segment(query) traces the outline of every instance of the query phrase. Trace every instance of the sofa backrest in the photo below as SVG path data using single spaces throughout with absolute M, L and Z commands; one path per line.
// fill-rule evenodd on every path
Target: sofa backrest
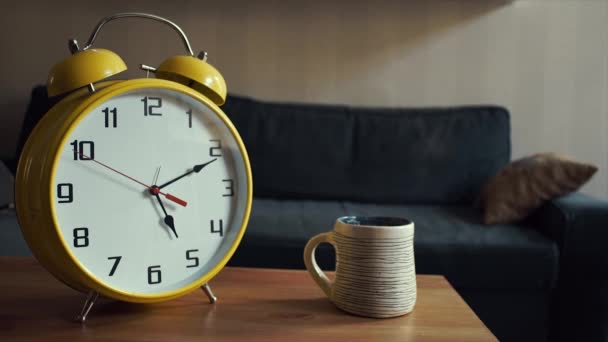
M 494 106 L 474 106 L 445 108 L 378 109 L 323 105 L 271 103 L 230 95 L 223 108 L 241 134 L 250 156 L 254 181 L 254 195 L 261 197 L 320 199 L 336 199 L 384 203 L 467 203 L 475 199 L 485 181 L 497 173 L 510 159 L 510 133 L 509 114 L 506 109 Z

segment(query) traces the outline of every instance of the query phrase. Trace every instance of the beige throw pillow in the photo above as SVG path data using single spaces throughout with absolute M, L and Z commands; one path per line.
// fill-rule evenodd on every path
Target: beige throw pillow
M 484 210 L 484 223 L 488 224 L 507 223 L 522 220 L 548 200 L 575 191 L 590 179 L 597 170 L 596 166 L 575 161 L 566 157 L 551 153 L 540 153 L 511 162 L 483 187 L 479 200 Z

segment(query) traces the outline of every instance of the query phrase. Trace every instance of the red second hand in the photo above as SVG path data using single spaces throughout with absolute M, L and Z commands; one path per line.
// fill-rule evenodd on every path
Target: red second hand
M 92 161 L 121 175 L 137 183 L 162 195 L 167 199 L 185 207 L 187 206 L 187 202 L 181 199 L 170 194 L 159 191 L 158 188 L 154 189 L 150 186 L 144 183 L 113 168 L 93 158 L 88 157 L 88 156 L 81 152 L 79 154 L 83 157 L 87 158 L 87 159 Z

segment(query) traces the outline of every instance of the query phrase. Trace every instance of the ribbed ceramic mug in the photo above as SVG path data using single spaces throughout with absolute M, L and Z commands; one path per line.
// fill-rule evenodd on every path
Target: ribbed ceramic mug
M 304 253 L 305 266 L 314 280 L 337 307 L 347 312 L 365 317 L 384 318 L 400 316 L 412 311 L 416 301 L 416 278 L 413 245 L 414 233 L 414 223 L 406 219 L 387 217 L 369 217 L 349 216 L 338 218 L 332 231 L 315 236 L 307 243 Z M 336 266 L 335 279 L 331 282 L 315 261 L 315 248 L 323 242 L 332 244 L 336 251 Z

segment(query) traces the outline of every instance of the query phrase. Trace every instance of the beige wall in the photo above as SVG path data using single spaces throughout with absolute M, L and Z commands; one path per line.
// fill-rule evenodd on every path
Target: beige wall
M 0 155 L 10 155 L 13 151 L 31 85 L 45 81 L 48 69 L 59 59 L 67 56 L 66 39 L 73 36 L 84 42 L 99 17 L 119 11 L 145 11 L 162 15 L 174 20 L 184 28 L 196 49 L 206 49 L 210 54 L 210 61 L 224 73 L 231 91 L 265 99 L 381 106 L 415 106 L 493 103 L 507 106 L 512 112 L 513 155 L 517 157 L 540 151 L 562 152 L 598 165 L 601 170 L 583 190 L 608 199 L 608 0 L 450 0 L 306 1 L 302 0 L 156 1 L 41 1 L 21 0 L 0 10 L 0 43 L 3 48 L 0 74 L 5 79 L 0 84 Z M 182 52 L 182 47 L 172 31 L 155 23 L 131 21 L 110 23 L 100 36 L 97 46 L 110 48 L 123 56 L 131 68 L 128 76 L 143 75 L 136 67 L 138 63 L 157 64 L 168 55 Z

